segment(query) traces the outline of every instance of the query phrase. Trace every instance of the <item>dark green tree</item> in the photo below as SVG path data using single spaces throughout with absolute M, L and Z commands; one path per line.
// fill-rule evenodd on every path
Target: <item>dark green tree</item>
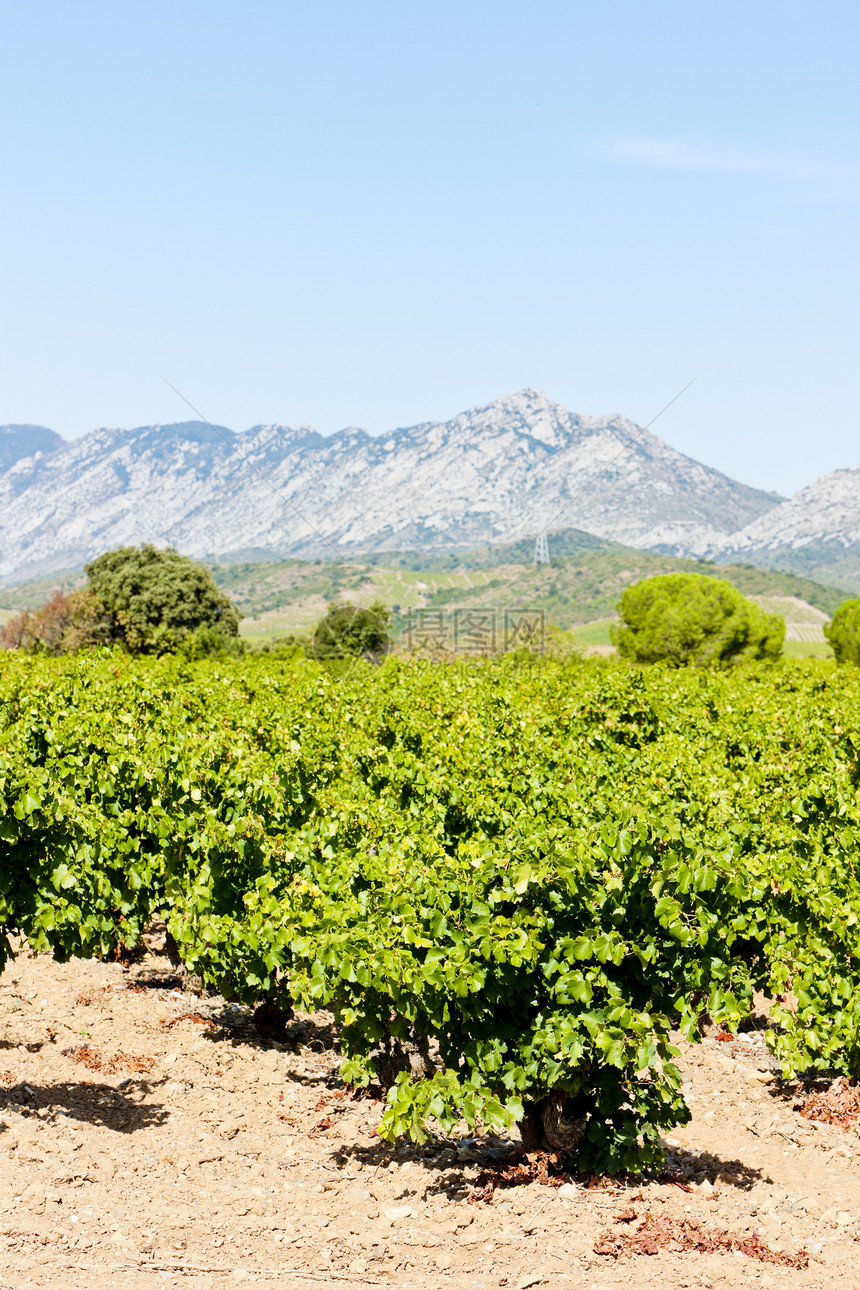
M 696 574 L 676 573 L 647 578 L 625 590 L 618 605 L 620 624 L 612 629 L 612 638 L 622 656 L 636 662 L 649 663 L 665 661 L 675 666 L 696 665 L 722 665 L 754 659 L 774 660 L 780 655 L 785 635 L 785 622 L 779 615 L 765 613 L 724 579 Z
M 307 647 L 308 656 L 319 659 L 341 659 L 349 657 L 363 657 L 372 662 L 379 662 L 390 649 L 389 627 L 390 623 L 389 611 L 382 602 L 376 601 L 367 608 L 358 607 L 350 603 L 331 604 L 324 618 L 320 620 Z
M 116 636 L 132 653 L 163 653 L 177 649 L 189 636 L 203 629 L 212 629 L 221 637 L 234 639 L 238 636 L 239 614 L 228 598 L 219 590 L 209 570 L 171 548 L 159 549 L 147 544 L 139 547 L 122 547 L 105 553 L 84 567 L 89 579 L 88 589 L 110 611 Z
M 825 625 L 824 632 L 839 663 L 850 663 L 860 666 L 860 598 L 843 602 L 836 611 L 830 624 Z

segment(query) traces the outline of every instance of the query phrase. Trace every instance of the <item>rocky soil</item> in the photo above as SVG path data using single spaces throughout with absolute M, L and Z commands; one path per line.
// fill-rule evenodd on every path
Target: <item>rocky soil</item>
M 0 1290 L 30 1285 L 125 1290 L 175 1284 L 212 1288 L 249 1280 L 281 1286 L 494 1288 L 721 1287 L 725 1286 L 860 1287 L 860 1153 L 851 1092 L 825 1089 L 810 1110 L 842 1121 L 826 1125 L 798 1113 L 798 1090 L 781 1086 L 758 1031 L 682 1048 L 693 1123 L 668 1141 L 668 1169 L 659 1181 L 529 1179 L 534 1163 L 516 1168 L 517 1139 L 455 1137 L 435 1140 L 424 1149 L 382 1144 L 375 1133 L 380 1104 L 352 1098 L 339 1084 L 336 1039 L 329 1016 L 299 1017 L 278 1045 L 258 1038 L 249 1011 L 188 990 L 161 956 L 131 967 L 76 961 L 61 966 L 23 949 L 0 977 Z

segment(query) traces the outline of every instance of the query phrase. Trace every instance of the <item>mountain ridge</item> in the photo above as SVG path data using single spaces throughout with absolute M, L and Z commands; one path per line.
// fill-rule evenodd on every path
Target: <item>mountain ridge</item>
M 838 469 L 820 477 L 718 547 L 715 554 L 720 561 L 742 559 L 758 564 L 767 562 L 774 568 L 785 568 L 818 579 L 823 574 L 849 588 L 860 585 L 860 466 Z
M 194 421 L 126 429 L 101 428 L 46 453 L 21 458 L 0 476 L 0 580 L 23 579 L 78 565 L 109 546 L 142 541 L 176 545 L 191 555 L 220 557 L 252 549 L 275 555 L 316 554 L 330 542 L 347 552 L 504 541 L 550 526 L 570 525 L 637 547 L 702 548 L 753 522 L 774 505 L 778 497 L 746 486 L 680 453 L 624 417 L 575 414 L 529 388 L 466 411 L 445 422 L 426 422 L 373 436 L 354 426 L 325 437 L 309 426 L 258 425 L 240 433 Z
M 540 530 L 574 526 L 600 538 L 667 555 L 772 566 L 832 583 L 835 566 L 846 589 L 860 581 L 860 467 L 824 476 L 790 499 L 743 484 L 681 453 L 623 416 L 574 413 L 529 387 L 442 421 L 428 421 L 374 435 L 354 425 L 325 436 L 309 425 L 261 424 L 239 432 L 195 420 L 125 429 L 102 427 L 70 442 L 43 427 L 0 427 L 0 586 L 79 566 L 106 548 L 145 541 L 174 546 L 201 559 L 259 559 L 364 554 L 412 549 L 424 552 L 526 541 Z M 31 451 L 4 465 L 7 456 L 28 447 Z

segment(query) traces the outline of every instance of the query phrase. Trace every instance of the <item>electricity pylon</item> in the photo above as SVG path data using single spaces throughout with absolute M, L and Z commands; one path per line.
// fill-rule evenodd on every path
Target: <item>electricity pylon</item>
M 550 563 L 550 559 L 548 545 L 548 539 L 545 531 L 539 534 L 536 540 L 534 560 L 535 564 L 546 564 Z

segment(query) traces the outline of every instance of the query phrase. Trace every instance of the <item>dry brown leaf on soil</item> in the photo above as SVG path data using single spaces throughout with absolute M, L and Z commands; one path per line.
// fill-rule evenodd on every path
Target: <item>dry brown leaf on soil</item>
M 669 1170 L 665 1170 L 656 1175 L 656 1181 L 668 1186 L 673 1186 L 687 1193 L 692 1193 L 693 1189 L 686 1176 L 680 1174 Z
M 642 1217 L 635 1230 L 624 1232 L 608 1230 L 601 1235 L 593 1247 L 596 1254 L 617 1257 L 637 1255 L 653 1255 L 663 1251 L 678 1253 L 719 1253 L 738 1252 L 756 1261 L 794 1268 L 807 1268 L 809 1261 L 808 1253 L 803 1249 L 793 1255 L 772 1250 L 755 1234 L 749 1237 L 740 1236 L 715 1228 L 709 1228 L 694 1219 L 678 1219 L 667 1216 L 655 1217 L 649 1213 Z M 626 1214 L 621 1221 L 630 1222 Z
M 524 1153 L 506 1162 L 484 1168 L 479 1174 L 469 1198 L 469 1204 L 490 1203 L 496 1189 L 519 1186 L 534 1182 L 558 1188 L 567 1180 L 563 1167 L 563 1158 L 560 1154 L 543 1152 Z
M 331 1117 L 324 1117 L 314 1125 L 308 1135 L 310 1137 L 314 1137 L 326 1132 L 326 1131 L 332 1127 L 333 1122 Z
M 183 1013 L 171 1019 L 163 1019 L 159 1022 L 159 1026 L 164 1029 L 170 1029 L 181 1022 L 186 1021 L 216 1029 L 216 1023 L 210 1019 L 198 1013 Z
M 620 1181 L 618 1177 L 594 1174 L 589 1177 L 585 1185 L 588 1192 L 607 1192 L 613 1195 L 617 1195 Z
M 109 1074 L 124 1072 L 143 1074 L 149 1073 L 155 1065 L 155 1059 L 147 1056 L 118 1052 L 109 1057 L 104 1056 L 88 1044 L 82 1044 L 62 1050 L 62 1054 L 70 1060 L 91 1070 Z
M 852 1129 L 860 1116 L 860 1091 L 843 1077 L 833 1081 L 828 1090 L 811 1092 L 794 1103 L 793 1107 L 800 1115 L 809 1120 L 837 1126 L 845 1130 Z

